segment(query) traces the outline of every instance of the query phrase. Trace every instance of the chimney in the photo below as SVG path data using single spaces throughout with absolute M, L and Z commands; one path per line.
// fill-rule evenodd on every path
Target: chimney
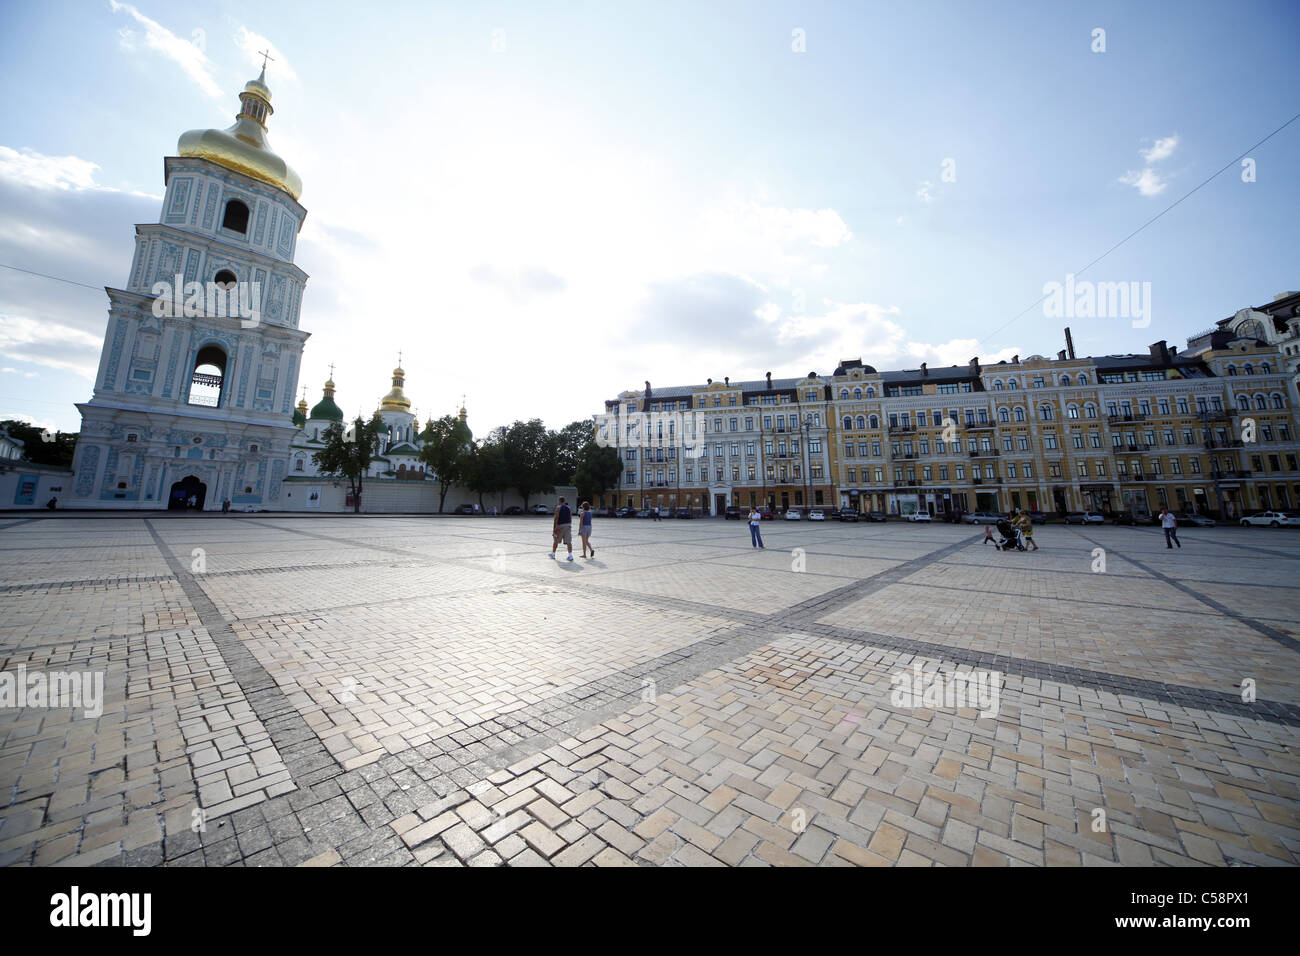
M 648 380 L 645 383 L 645 393 L 648 398 L 651 394 L 651 386 Z
M 978 357 L 975 357 L 970 360 L 969 367 L 972 374 L 978 376 L 980 373 L 980 366 Z
M 1065 335 L 1068 357 L 1072 360 L 1076 358 L 1074 346 L 1070 329 L 1066 326 L 1065 331 Z
M 710 385 L 711 385 L 713 381 L 712 378 L 708 378 L 707 380 L 707 384 Z
M 1020 355 L 1017 354 L 1013 355 L 1013 361 L 1012 359 L 1013 364 L 1019 364 L 1019 356 Z
M 922 376 L 928 376 L 928 370 L 927 363 L 923 362 L 920 366 L 920 369 Z
M 1149 346 L 1149 353 L 1153 362 L 1163 365 L 1170 365 L 1170 360 L 1166 340 L 1161 340 Z
M 1066 350 L 1058 350 L 1057 357 L 1058 361 L 1065 361 L 1067 356 Z
M 724 384 L 729 386 L 729 376 L 725 377 L 724 378 Z
M 770 371 L 766 373 L 766 386 L 769 390 L 772 388 L 772 383 L 771 381 L 772 375 Z

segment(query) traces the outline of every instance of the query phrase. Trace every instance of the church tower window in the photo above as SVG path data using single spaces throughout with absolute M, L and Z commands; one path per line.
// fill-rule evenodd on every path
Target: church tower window
M 222 227 L 243 234 L 247 234 L 250 212 L 248 206 L 240 200 L 232 199 L 226 203 L 223 218 Z
M 208 345 L 201 349 L 197 354 L 191 380 L 188 404 L 210 407 L 220 407 L 223 389 L 227 359 L 226 353 L 220 348 L 214 345 Z

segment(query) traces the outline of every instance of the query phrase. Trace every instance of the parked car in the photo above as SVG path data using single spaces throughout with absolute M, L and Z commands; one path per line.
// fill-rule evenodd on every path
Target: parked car
M 859 519 L 859 513 L 853 509 L 848 508 L 844 509 L 841 509 L 838 515 L 838 520 L 842 522 L 852 522 L 856 523 Z
M 1085 512 L 1071 512 L 1066 515 L 1065 519 L 1065 524 L 1104 524 L 1105 520 L 1105 516 L 1099 512 L 1093 511 Z
M 505 515 L 522 515 L 524 512 L 522 506 L 508 506 L 501 512 Z
M 801 511 L 796 508 L 791 508 L 786 510 L 784 516 L 784 520 L 791 521 L 797 521 L 802 520 L 803 516 Z
M 931 516 L 926 512 L 917 512 L 906 515 L 907 520 L 911 522 L 925 522 L 927 523 L 931 521 Z
M 679 519 L 691 519 L 696 517 L 695 512 L 690 508 L 686 507 L 676 508 L 673 516 Z
M 552 513 L 550 508 L 543 504 L 539 504 L 532 506 L 529 510 L 529 514 L 540 515 L 549 515 Z
M 657 517 L 657 509 L 650 508 L 640 510 L 636 513 L 636 517 L 644 519 L 652 519 Z
M 472 504 L 463 504 L 458 506 L 453 510 L 453 514 L 460 515 L 471 515 L 477 513 Z
M 809 511 L 808 520 L 813 521 L 825 521 L 826 517 L 824 511 L 817 509 Z
M 1048 515 L 1044 512 L 1035 510 L 1031 510 L 1026 512 L 1033 524 L 1045 524 L 1048 519 Z
M 1300 519 L 1282 512 L 1270 511 L 1263 511 L 1253 514 L 1247 515 L 1241 518 L 1240 525 L 1244 527 L 1252 526 L 1285 527 L 1300 527 Z
M 746 516 L 747 512 L 738 506 L 731 505 L 733 506 L 727 506 L 724 512 L 724 519 L 742 519 Z
M 872 522 L 885 522 L 888 518 L 888 514 L 884 512 L 873 511 L 865 514 L 865 520 Z
M 596 517 L 609 518 L 614 518 L 618 517 L 618 509 L 611 507 L 598 509 L 594 512 Z
M 995 513 L 977 512 L 967 513 L 963 518 L 963 522 L 971 525 L 996 524 L 1003 519 L 1001 515 Z
M 775 520 L 776 514 L 772 509 L 765 506 L 761 506 L 757 509 L 762 520 Z
M 1113 519 L 1113 523 L 1117 525 L 1138 525 L 1141 521 L 1140 517 L 1130 512 L 1116 512 Z
M 830 520 L 837 520 L 842 509 L 834 508 L 822 509 L 825 519 Z
M 1195 514 L 1175 514 L 1175 519 L 1180 526 L 1184 525 L 1196 527 L 1215 527 L 1217 522 L 1203 515 Z

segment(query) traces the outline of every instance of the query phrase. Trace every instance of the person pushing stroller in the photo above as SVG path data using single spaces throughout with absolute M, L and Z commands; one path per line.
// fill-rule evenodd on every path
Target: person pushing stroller
M 1001 539 L 995 542 L 995 547 L 999 550 L 1009 550 L 1013 549 L 1021 551 L 1027 550 L 1023 540 L 1023 535 L 1019 528 L 1014 525 L 1012 521 L 1004 517 L 998 520 L 996 527 Z

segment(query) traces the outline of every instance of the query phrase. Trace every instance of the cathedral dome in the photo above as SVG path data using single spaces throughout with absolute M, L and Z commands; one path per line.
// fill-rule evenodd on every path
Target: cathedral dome
M 302 399 L 295 408 L 292 418 L 293 424 L 300 429 L 304 427 L 307 419 L 306 415 L 307 411 L 307 405 L 305 399 Z
M 399 367 L 393 370 L 392 377 L 393 388 L 381 400 L 378 411 L 410 412 L 411 403 L 404 393 L 404 370 Z
M 326 382 L 323 399 L 313 407 L 309 415 L 309 419 L 322 419 L 339 422 L 343 421 L 344 417 L 341 410 L 334 401 L 334 383 L 332 379 Z
M 271 148 L 267 137 L 266 120 L 272 113 L 270 89 L 265 85 L 265 66 L 259 77 L 248 82 L 240 95 L 241 108 L 234 124 L 225 130 L 197 129 L 185 132 L 179 139 L 177 148 L 179 156 L 203 158 L 281 189 L 297 200 L 302 192 L 301 178 Z

